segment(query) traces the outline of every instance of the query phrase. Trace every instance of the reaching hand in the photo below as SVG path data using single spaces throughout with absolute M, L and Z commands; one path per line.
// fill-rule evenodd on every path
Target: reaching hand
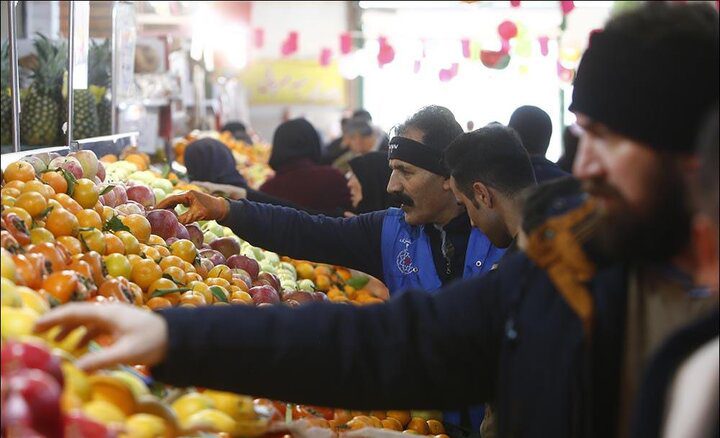
M 188 191 L 178 194 L 169 196 L 155 206 L 158 209 L 165 209 L 174 208 L 176 205 L 181 204 L 190 208 L 178 218 L 180 222 L 186 224 L 198 221 L 209 220 L 221 220 L 225 218 L 229 211 L 229 202 L 224 199 L 196 191 Z
M 36 322 L 35 332 L 43 332 L 57 325 L 62 328 L 55 340 L 60 341 L 70 334 L 76 327 L 85 326 L 87 333 L 78 346 L 82 347 L 95 337 L 105 334 L 114 337 L 114 343 L 100 351 L 89 353 L 79 359 L 77 365 L 88 372 L 120 363 L 131 364 L 139 364 L 151 366 L 160 363 L 165 357 L 168 341 L 168 331 L 166 321 L 159 315 L 124 304 L 101 304 L 79 303 L 65 305 L 46 314 Z

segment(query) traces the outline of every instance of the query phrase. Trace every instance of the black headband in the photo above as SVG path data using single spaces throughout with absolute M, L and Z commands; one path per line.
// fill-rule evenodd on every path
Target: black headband
M 396 136 L 392 138 L 389 143 L 388 154 L 388 159 L 397 159 L 419 167 L 435 174 L 448 177 L 449 173 L 442 163 L 442 152 L 436 149 L 416 141 L 403 137 Z

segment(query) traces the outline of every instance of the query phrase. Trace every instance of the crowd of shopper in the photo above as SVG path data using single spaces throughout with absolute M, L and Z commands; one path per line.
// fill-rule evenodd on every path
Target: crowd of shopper
M 151 365 L 154 378 L 179 386 L 196 385 L 303 403 L 359 409 L 443 409 L 445 422 L 477 431 L 484 416 L 483 436 L 522 437 L 697 437 L 718 435 L 718 64 L 718 12 L 708 2 L 650 2 L 610 19 L 602 31 L 593 34 L 577 71 L 570 110 L 576 114 L 580 141 L 575 147 L 569 130 L 560 166 L 544 159 L 552 129 L 549 116 L 537 107 L 519 107 L 506 126 L 495 122 L 466 134 L 449 109 L 430 104 L 397 126 L 386 146 L 364 115 L 345 121 L 342 137 L 322 153 L 316 131 L 306 120 L 289 120 L 276 130 L 270 164 L 278 173 L 262 187 L 269 193 L 313 209 L 354 211 L 343 219 L 245 199 L 232 201 L 193 191 L 167 197 L 158 208 L 189 207 L 180 220 L 216 219 L 255 245 L 297 258 L 342 265 L 370 274 L 384 282 L 392 295 L 388 303 L 363 307 L 320 304 L 291 309 L 280 306 L 259 309 L 241 306 L 164 310 L 154 314 L 124 305 L 69 304 L 42 317 L 36 329 L 85 325 L 93 334 L 112 333 L 117 341 L 109 348 L 88 354 L 78 362 L 88 370 L 121 362 Z M 343 166 L 343 156 L 351 172 L 348 182 L 334 165 Z M 243 185 L 232 175 L 220 182 Z

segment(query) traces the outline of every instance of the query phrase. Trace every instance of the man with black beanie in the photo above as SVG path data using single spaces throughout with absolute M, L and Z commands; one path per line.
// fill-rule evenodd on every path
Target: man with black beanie
M 526 105 L 518 108 L 514 111 L 507 125 L 517 132 L 522 142 L 530 157 L 537 182 L 541 183 L 551 180 L 568 176 L 558 165 L 545 158 L 552 134 L 552 123 L 548 114 L 541 109 L 535 106 Z
M 38 330 L 59 324 L 65 331 L 85 323 L 93 333 L 112 333 L 120 339 L 115 345 L 81 359 L 80 365 L 91 369 L 121 361 L 148 363 L 157 379 L 177 385 L 192 385 L 236 391 L 296 402 L 363 409 L 456 407 L 484 401 L 495 402 L 500 437 L 602 437 L 626 435 L 638 378 L 649 354 L 669 332 L 697 312 L 702 299 L 690 294 L 678 267 L 687 267 L 689 221 L 682 175 L 693 165 L 693 145 L 703 115 L 718 99 L 718 14 L 708 3 L 677 4 L 651 2 L 611 20 L 602 32 L 594 34 L 578 69 L 572 106 L 584 131 L 574 172 L 588 191 L 544 202 L 543 217 L 529 229 L 524 253 L 512 254 L 492 273 L 444 287 L 442 293 L 406 292 L 386 304 L 361 308 L 316 305 L 296 309 L 231 307 L 163 310 L 157 315 L 126 306 L 66 305 L 40 319 Z M 190 202 L 192 213 L 201 216 L 205 207 Z

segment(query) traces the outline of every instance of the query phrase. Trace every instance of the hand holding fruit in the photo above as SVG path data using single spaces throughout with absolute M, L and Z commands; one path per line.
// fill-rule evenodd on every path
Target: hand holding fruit
M 227 215 L 229 211 L 229 202 L 225 199 L 206 194 L 196 191 L 188 191 L 175 195 L 169 196 L 158 204 L 155 209 L 162 209 L 173 208 L 180 203 L 189 209 L 178 218 L 180 222 L 185 224 L 205 220 L 223 220 Z
M 78 360 L 77 366 L 87 371 L 92 371 L 120 363 L 138 364 L 152 366 L 162 361 L 166 353 L 168 341 L 168 330 L 164 319 L 156 314 L 124 304 L 112 304 L 98 305 L 87 303 L 65 305 L 46 314 L 36 322 L 35 332 L 43 332 L 55 326 L 61 327 L 61 331 L 55 340 L 60 341 L 81 325 L 86 327 L 87 333 L 77 347 L 82 347 L 98 335 L 111 335 L 114 339 L 114 344 L 100 351 L 87 354 Z

